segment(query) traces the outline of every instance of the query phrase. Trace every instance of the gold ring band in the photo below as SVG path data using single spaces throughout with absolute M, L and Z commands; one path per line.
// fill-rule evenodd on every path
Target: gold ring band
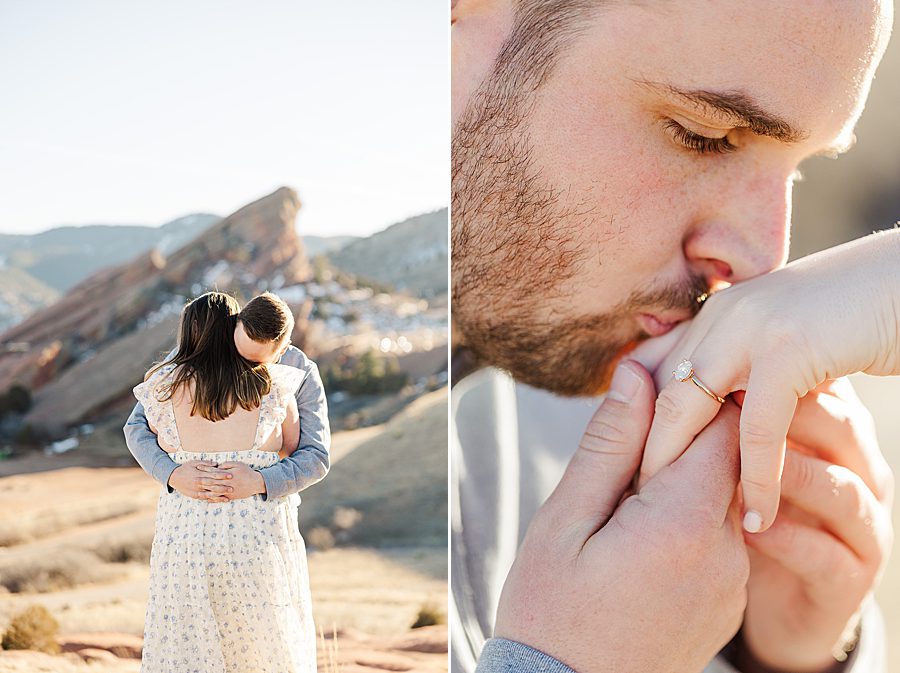
M 698 379 L 695 375 L 692 363 L 688 360 L 683 360 L 673 372 L 673 376 L 677 381 L 682 382 L 689 380 L 693 382 L 696 386 L 713 399 L 724 405 L 725 399 L 716 394 Z

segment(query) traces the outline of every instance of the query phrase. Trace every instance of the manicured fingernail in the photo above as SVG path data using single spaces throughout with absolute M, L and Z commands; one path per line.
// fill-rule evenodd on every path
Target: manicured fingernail
M 630 402 L 635 396 L 643 384 L 642 380 L 636 372 L 629 365 L 627 360 L 621 363 L 616 367 L 607 396 L 612 399 L 624 402 Z
M 760 514 L 754 510 L 750 510 L 745 513 L 743 520 L 743 528 L 750 533 L 756 533 L 760 531 L 762 524 L 762 518 Z

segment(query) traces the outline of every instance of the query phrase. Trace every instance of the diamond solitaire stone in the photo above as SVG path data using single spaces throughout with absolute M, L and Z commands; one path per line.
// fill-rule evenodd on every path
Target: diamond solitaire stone
M 691 362 L 685 359 L 677 366 L 673 372 L 675 379 L 680 382 L 688 380 L 693 372 L 693 366 Z

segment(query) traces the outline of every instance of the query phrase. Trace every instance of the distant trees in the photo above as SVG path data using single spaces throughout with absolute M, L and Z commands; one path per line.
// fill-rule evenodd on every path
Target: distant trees
M 346 361 L 343 366 L 336 364 L 328 365 L 322 372 L 323 383 L 327 392 L 343 391 L 354 395 L 373 394 L 385 394 L 397 392 L 409 383 L 409 375 L 400 370 L 395 359 L 379 357 L 374 350 L 370 349 L 353 361 Z
M 13 413 L 23 414 L 30 408 L 32 400 L 30 391 L 24 386 L 18 383 L 13 385 L 5 392 L 0 394 L 0 417 Z
M 30 391 L 23 385 L 16 383 L 0 395 L 0 443 L 5 443 L 11 439 L 14 445 L 22 447 L 37 447 L 40 443 L 40 434 L 31 425 L 22 423 L 22 417 L 32 406 L 32 397 Z

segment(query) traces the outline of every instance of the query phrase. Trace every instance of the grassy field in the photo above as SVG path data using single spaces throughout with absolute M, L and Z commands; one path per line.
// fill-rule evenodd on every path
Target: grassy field
M 67 467 L 59 469 L 28 463 L 36 472 L 0 477 L 0 633 L 6 629 L 12 616 L 35 603 L 45 606 L 59 624 L 61 634 L 107 634 L 111 638 L 142 635 L 149 581 L 149 555 L 160 485 L 137 467 Z M 433 673 L 446 671 L 446 626 L 409 631 L 422 610 L 447 616 L 447 555 L 446 546 L 419 544 L 414 534 L 399 545 L 376 549 L 349 545 L 308 551 L 314 619 L 326 635 L 336 631 L 342 671 L 388 670 Z M 446 441 L 435 431 L 438 424 L 446 431 L 446 390 L 424 396 L 387 425 L 334 434 L 332 472 L 341 483 L 373 461 L 381 460 L 380 450 L 389 443 L 395 459 L 405 453 L 421 456 L 425 450 L 446 456 Z M 73 653 L 56 656 L 0 651 L 0 671 L 91 671 L 107 673 L 138 670 L 134 660 L 98 661 L 87 665 Z M 365 503 L 368 489 L 390 498 L 382 482 L 391 476 L 387 470 L 377 470 L 380 479 L 356 480 L 354 493 Z M 444 498 L 437 508 L 446 518 L 446 477 L 436 480 L 433 473 L 430 480 L 415 482 L 434 496 Z M 326 493 L 305 496 L 301 509 Z M 418 530 L 424 523 L 410 519 L 406 522 L 410 530 Z

